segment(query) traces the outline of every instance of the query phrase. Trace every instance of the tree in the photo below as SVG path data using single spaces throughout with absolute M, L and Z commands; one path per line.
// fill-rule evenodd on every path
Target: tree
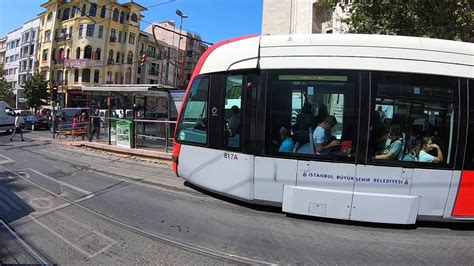
M 474 42 L 474 14 L 473 9 L 474 2 L 469 0 L 441 0 L 437 1 L 421 0 L 394 1 L 382 0 L 362 0 L 353 4 L 349 10 L 350 16 L 343 21 L 349 25 L 349 32 L 356 33 L 379 34 L 414 36 Z
M 42 105 L 46 105 L 46 100 L 48 97 L 47 87 L 47 83 L 38 71 L 31 78 L 26 81 L 24 86 L 22 86 L 24 89 L 26 99 L 26 103 L 28 107 L 32 108 L 36 108 Z
M 12 99 L 14 95 L 13 90 L 11 84 L 4 79 L 4 72 L 3 67 L 0 67 L 0 100 L 10 102 Z

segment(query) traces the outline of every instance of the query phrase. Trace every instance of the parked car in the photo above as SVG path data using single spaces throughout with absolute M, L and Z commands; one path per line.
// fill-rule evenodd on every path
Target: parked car
M 48 117 L 44 116 L 32 115 L 28 115 L 25 119 L 25 129 L 29 129 L 34 130 L 42 128 L 45 129 L 49 129 L 50 127 L 50 125 Z

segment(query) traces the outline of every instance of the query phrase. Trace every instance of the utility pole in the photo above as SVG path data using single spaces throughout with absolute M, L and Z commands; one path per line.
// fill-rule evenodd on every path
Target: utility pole
M 178 50 L 177 61 L 176 65 L 175 82 L 174 86 L 176 89 L 177 85 L 177 80 L 179 76 L 178 73 L 179 68 L 178 68 L 180 57 L 180 44 L 182 36 L 182 27 L 183 19 L 185 18 L 189 18 L 188 16 L 183 14 L 178 8 L 176 11 L 176 13 L 180 18 L 180 27 L 178 43 Z

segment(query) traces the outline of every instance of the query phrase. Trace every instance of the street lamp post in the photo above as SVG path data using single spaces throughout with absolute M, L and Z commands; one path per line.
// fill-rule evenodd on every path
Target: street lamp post
M 189 18 L 188 16 L 184 14 L 178 9 L 177 8 L 176 13 L 180 18 L 180 27 L 178 44 L 178 48 L 177 63 L 175 66 L 176 70 L 175 77 L 175 82 L 174 87 L 178 86 L 177 85 L 178 73 L 179 69 L 178 66 L 180 58 L 180 45 L 181 39 L 183 18 Z

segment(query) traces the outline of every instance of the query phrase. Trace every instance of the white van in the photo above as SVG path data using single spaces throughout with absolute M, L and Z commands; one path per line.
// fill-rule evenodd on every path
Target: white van
M 9 104 L 4 101 L 0 101 L 0 130 L 4 130 L 8 132 L 8 131 L 13 129 L 14 128 L 15 114 L 13 110 L 9 105 Z

